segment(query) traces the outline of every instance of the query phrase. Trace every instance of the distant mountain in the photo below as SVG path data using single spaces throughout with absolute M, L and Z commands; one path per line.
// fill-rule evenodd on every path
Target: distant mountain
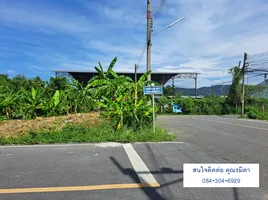
M 218 86 L 208 87 L 204 87 L 198 88 L 197 93 L 197 95 L 201 96 L 205 96 L 213 94 L 217 96 L 224 96 L 228 95 L 229 91 L 230 85 L 216 85 Z M 194 96 L 195 94 L 195 89 L 193 88 L 175 88 L 175 92 L 176 94 L 181 93 L 182 96 Z
M 258 84 L 260 86 L 268 86 L 268 79 Z

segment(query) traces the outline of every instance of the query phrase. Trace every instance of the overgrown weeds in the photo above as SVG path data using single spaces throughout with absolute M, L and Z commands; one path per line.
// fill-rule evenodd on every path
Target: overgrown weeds
M 61 130 L 53 130 L 31 131 L 26 134 L 15 137 L 0 137 L 0 145 L 13 144 L 39 144 L 62 143 L 85 143 L 92 142 L 96 143 L 103 142 L 120 142 L 124 143 L 129 142 L 152 142 L 171 141 L 175 140 L 176 136 L 167 132 L 167 131 L 161 128 L 157 127 L 154 134 L 151 127 L 143 127 L 136 130 L 132 129 L 128 127 L 124 127 L 116 132 L 111 124 L 107 122 L 102 122 L 99 126 L 93 127 L 86 127 L 82 125 L 67 125 Z

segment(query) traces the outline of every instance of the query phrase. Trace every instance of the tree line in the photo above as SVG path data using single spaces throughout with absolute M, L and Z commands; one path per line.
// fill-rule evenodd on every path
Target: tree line
M 177 93 L 173 99 L 168 98 L 168 96 L 174 96 L 174 91 L 175 89 L 170 86 L 164 87 L 164 98 L 159 99 L 159 110 L 162 110 L 163 112 L 172 113 L 172 107 L 170 106 L 163 110 L 165 105 L 171 105 L 173 102 L 182 107 L 183 114 L 192 114 L 217 115 L 236 114 L 240 114 L 241 112 L 242 89 L 241 80 L 243 75 L 242 73 L 242 69 L 236 66 L 229 70 L 229 73 L 232 74 L 232 84 L 228 88 L 228 92 L 226 97 L 224 96 L 206 95 L 205 98 L 200 99 L 188 98 L 182 98 L 181 93 Z M 266 86 L 261 86 L 245 85 L 245 112 L 249 118 L 258 119 L 264 119 L 268 120 L 268 99 L 251 97 L 251 94 L 255 92 L 262 91 Z
M 0 120 L 13 119 L 33 119 L 37 117 L 43 117 L 56 116 L 95 111 L 104 111 L 103 113 L 114 122 L 116 130 L 120 130 L 123 126 L 130 126 L 139 127 L 145 124 L 148 125 L 152 122 L 152 106 L 148 103 L 151 97 L 143 95 L 143 87 L 152 83 L 147 81 L 147 77 L 151 72 L 145 73 L 136 83 L 130 78 L 126 76 L 119 76 L 113 69 L 118 58 L 114 58 L 105 72 L 100 62 L 95 68 L 99 75 L 92 77 L 87 84 L 83 85 L 74 79 L 69 80 L 65 77 L 52 77 L 47 81 L 42 81 L 40 77 L 29 79 L 22 75 L 18 75 L 11 79 L 6 75 L 0 73 Z M 174 88 L 168 87 L 164 89 L 164 96 L 156 103 L 156 111 L 161 112 L 172 113 L 171 103 L 174 102 L 183 108 L 183 114 L 202 114 L 211 115 L 240 114 L 241 92 L 241 86 L 240 81 L 242 76 L 240 67 L 234 67 L 229 71 L 233 76 L 232 84 L 229 89 L 228 97 L 224 97 L 209 95 L 202 99 L 186 98 L 182 98 L 180 93 L 173 99 L 169 99 L 168 96 L 173 96 Z M 252 86 L 246 86 L 246 94 L 245 98 L 246 112 L 250 118 L 263 119 L 267 119 L 268 100 L 259 98 L 250 97 L 251 92 L 261 88 Z M 169 108 L 164 108 L 165 105 L 169 105 Z
M 38 77 L 32 79 L 28 79 L 21 75 L 19 75 L 11 79 L 6 75 L 0 75 L 0 119 L 33 119 L 37 117 L 44 117 L 64 115 L 75 113 L 79 113 L 102 110 L 105 116 L 113 122 L 116 130 L 120 130 L 124 126 L 130 126 L 137 128 L 145 125 L 149 125 L 152 121 L 152 108 L 148 103 L 150 96 L 143 96 L 143 86 L 152 83 L 147 81 L 147 77 L 151 72 L 145 73 L 136 83 L 130 78 L 126 76 L 119 76 L 113 69 L 118 58 L 114 58 L 105 72 L 100 62 L 95 68 L 99 75 L 92 77 L 87 84 L 83 85 L 74 79 L 70 81 L 63 77 L 51 77 L 49 81 L 43 81 Z

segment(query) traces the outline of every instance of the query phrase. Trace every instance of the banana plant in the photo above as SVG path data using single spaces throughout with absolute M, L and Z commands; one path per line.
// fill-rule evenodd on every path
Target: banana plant
M 124 82 L 123 77 L 120 76 L 120 78 L 113 70 L 113 68 L 117 60 L 117 57 L 115 57 L 110 64 L 106 72 L 105 73 L 100 62 L 99 63 L 99 67 L 100 68 L 96 67 L 95 68 L 98 73 L 98 75 L 91 78 L 87 86 L 88 87 L 97 88 L 99 89 L 95 90 L 94 98 L 99 99 L 103 96 L 107 96 L 106 97 L 115 99 L 114 93 L 120 83 L 119 82 L 123 83 Z
M 129 94 L 134 100 L 133 110 L 136 121 L 137 121 L 138 124 L 140 120 L 139 118 L 143 118 L 141 117 L 142 116 L 138 117 L 138 111 L 136 110 L 140 109 L 143 104 L 145 104 L 145 100 L 146 98 L 148 103 L 148 97 L 143 97 L 143 87 L 151 84 L 151 81 L 148 81 L 146 80 L 151 71 L 147 71 L 149 72 L 144 73 L 141 77 L 136 83 L 132 80 L 128 82 L 125 82 L 120 86 L 116 92 L 116 95 L 123 93 L 129 93 Z M 141 99 L 139 102 L 138 99 Z
M 85 87 L 75 79 L 72 79 L 73 83 L 69 85 L 72 86 L 72 87 L 69 92 L 68 97 L 68 101 L 69 101 L 73 102 L 71 104 L 73 108 L 74 106 L 74 111 L 75 113 L 79 112 L 83 112 L 91 110 L 95 107 L 95 100 L 92 98 L 94 89 L 89 87 L 90 86 L 89 84 Z
M 40 87 L 36 89 L 32 87 L 30 92 L 25 90 L 23 87 L 21 90 L 21 96 L 20 94 L 21 99 L 19 102 L 19 106 L 21 106 L 25 113 L 24 112 L 24 117 L 27 118 L 34 118 L 39 114 L 41 114 L 37 112 L 40 111 L 42 109 L 45 102 L 45 101 L 43 98 L 43 90 L 42 92 Z
M 100 67 L 95 66 L 95 69 L 98 73 L 98 75 L 93 77 L 89 82 L 90 83 L 94 81 L 94 80 L 101 79 L 108 79 L 110 78 L 112 74 L 114 74 L 113 68 L 117 60 L 117 57 L 115 57 L 110 64 L 108 68 L 107 72 L 104 72 L 102 65 L 100 62 L 98 62 L 99 66 Z
M 4 113 L 5 113 L 7 119 L 10 119 L 12 115 L 13 111 L 17 105 L 17 93 L 13 91 L 9 90 L 9 92 L 7 93 L 1 94 L 0 99 L 0 108 L 2 108 Z
M 65 104 L 63 96 L 62 91 L 56 90 L 56 91 L 52 97 L 51 97 L 50 101 L 43 105 L 43 109 L 45 110 L 46 116 L 55 116 L 62 115 L 67 113 L 67 106 L 65 106 Z
M 113 100 L 103 96 L 102 99 L 104 100 L 104 104 L 103 102 L 98 102 L 98 103 L 101 107 L 105 109 L 106 112 L 105 113 L 108 118 L 112 119 L 112 120 L 116 125 L 116 131 L 121 130 L 125 123 L 128 124 L 128 122 L 125 117 L 132 117 L 131 109 L 131 105 L 128 101 L 128 98 L 130 98 L 126 95 L 121 95 L 114 100 Z

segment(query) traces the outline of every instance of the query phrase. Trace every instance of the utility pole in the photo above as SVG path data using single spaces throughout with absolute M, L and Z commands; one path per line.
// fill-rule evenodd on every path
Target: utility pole
M 174 78 L 172 78 L 172 88 L 173 98 L 175 98 L 175 91 Z
M 245 98 L 245 78 L 246 66 L 247 62 L 246 64 L 247 58 L 247 53 L 244 53 L 244 60 L 242 70 L 242 93 L 241 108 L 241 116 L 242 118 L 244 114 Z
M 137 83 L 137 64 L 135 64 L 135 83 Z
M 137 64 L 135 64 L 135 109 L 137 104 L 137 98 L 138 100 L 137 95 Z
M 151 71 L 151 30 L 152 26 L 151 9 L 151 0 L 147 0 L 147 66 L 146 64 L 147 68 L 147 72 L 150 71 Z M 151 81 L 151 73 L 147 78 L 148 81 Z
M 195 81 L 195 98 L 197 98 L 197 74 L 195 78 L 194 77 Z

